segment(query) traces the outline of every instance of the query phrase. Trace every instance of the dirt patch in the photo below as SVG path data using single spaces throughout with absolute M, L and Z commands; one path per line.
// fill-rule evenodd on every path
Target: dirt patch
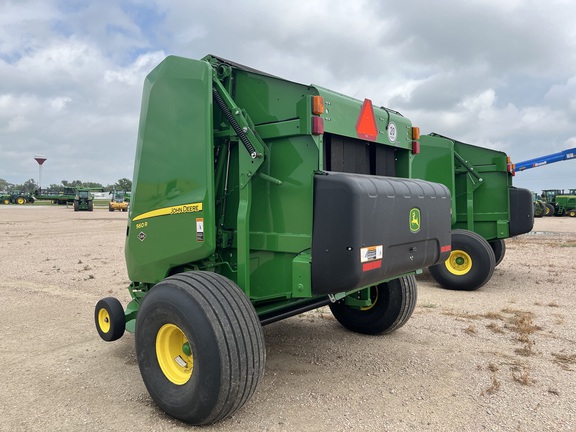
M 230 419 L 202 430 L 229 431 L 412 431 L 417 430 L 444 431 L 573 430 L 576 420 L 576 276 L 573 251 L 576 246 L 576 218 L 537 218 L 534 232 L 507 241 L 507 254 L 489 283 L 475 293 L 441 290 L 426 271 L 418 277 L 419 299 L 414 315 L 403 328 L 385 337 L 367 337 L 345 331 L 324 308 L 265 327 L 267 362 L 265 376 L 255 396 Z M 162 413 L 153 404 L 141 380 L 134 352 L 134 337 L 129 334 L 113 344 L 100 341 L 93 324 L 94 306 L 100 297 L 116 296 L 126 305 L 129 299 L 123 252 L 127 213 L 97 209 L 93 212 L 77 212 L 58 206 L 0 206 L 0 284 L 3 312 L 0 316 L 2 332 L 0 382 L 1 431 L 194 430 Z

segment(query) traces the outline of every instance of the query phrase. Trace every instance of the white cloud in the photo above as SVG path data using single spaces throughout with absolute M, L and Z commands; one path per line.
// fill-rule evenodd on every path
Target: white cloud
M 151 52 L 140 56 L 131 64 L 130 64 L 125 67 L 112 69 L 104 71 L 104 80 L 105 84 L 116 84 L 133 86 L 134 87 L 141 86 L 146 75 L 162 60 L 166 57 L 165 53 L 161 51 L 157 52 Z

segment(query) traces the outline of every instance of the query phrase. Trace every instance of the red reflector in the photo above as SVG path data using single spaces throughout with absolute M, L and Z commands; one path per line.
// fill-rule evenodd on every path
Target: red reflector
M 412 154 L 419 154 L 420 152 L 420 143 L 417 141 L 413 141 L 412 144 Z
M 441 249 L 441 253 L 447 252 L 451 251 L 451 245 L 445 245 L 447 246 L 442 246 Z
M 382 262 L 382 260 L 376 260 L 378 261 L 374 261 L 368 262 L 363 264 L 363 272 L 369 271 L 374 269 L 381 268 Z
M 312 117 L 312 133 L 315 135 L 320 135 L 324 133 L 324 121 L 322 117 L 321 117 L 316 116 Z
M 358 137 L 364 139 L 371 141 L 376 141 L 378 135 L 378 131 L 372 104 L 371 100 L 365 99 L 360 112 L 356 125 L 356 129 Z

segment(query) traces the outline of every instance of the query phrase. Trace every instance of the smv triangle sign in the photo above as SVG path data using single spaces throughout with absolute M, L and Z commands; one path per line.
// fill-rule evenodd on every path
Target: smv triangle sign
M 360 112 L 356 125 L 356 130 L 359 138 L 365 139 L 371 141 L 376 141 L 378 135 L 378 131 L 377 127 L 372 103 L 370 99 L 365 99 Z

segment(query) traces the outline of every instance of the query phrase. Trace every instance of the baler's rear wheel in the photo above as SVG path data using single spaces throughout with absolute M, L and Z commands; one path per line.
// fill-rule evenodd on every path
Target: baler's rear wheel
M 414 275 L 409 275 L 374 286 L 370 288 L 371 306 L 363 308 L 354 308 L 346 305 L 344 299 L 330 305 L 331 312 L 341 325 L 350 330 L 359 333 L 373 335 L 389 333 L 403 326 L 408 320 L 412 314 L 416 304 L 417 296 L 416 281 Z
M 496 261 L 494 251 L 488 242 L 481 236 L 474 232 L 456 229 L 452 231 L 452 250 L 450 256 L 445 262 L 429 267 L 430 275 L 441 285 L 445 288 L 453 290 L 459 290 L 472 291 L 479 288 L 489 281 L 493 274 Z
M 502 261 L 504 257 L 506 252 L 506 247 L 505 242 L 502 238 L 497 240 L 493 240 L 489 242 L 490 245 L 494 253 L 495 257 L 495 266 L 498 266 Z
M 97 330 L 101 338 L 106 341 L 109 342 L 117 340 L 124 335 L 126 320 L 124 310 L 119 300 L 113 297 L 107 297 L 98 301 L 95 308 L 95 322 Z
M 135 335 L 137 358 L 143 380 L 152 398 L 163 411 L 180 420 L 197 425 L 213 423 L 230 415 L 242 406 L 253 394 L 264 372 L 265 350 L 263 333 L 256 311 L 246 296 L 237 285 L 221 275 L 209 272 L 195 271 L 174 275 L 157 284 L 145 295 L 138 312 Z

